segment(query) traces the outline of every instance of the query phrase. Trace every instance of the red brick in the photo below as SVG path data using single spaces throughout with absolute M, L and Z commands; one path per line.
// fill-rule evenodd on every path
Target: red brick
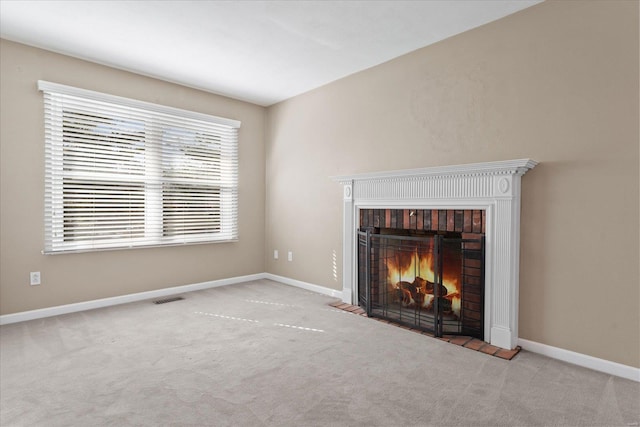
M 438 230 L 441 231 L 446 231 L 447 229 L 447 210 L 439 210 L 438 217 Z
M 464 220 L 463 231 L 466 232 L 472 232 L 472 210 L 464 210 Z
M 472 338 L 467 336 L 457 336 L 453 338 L 451 338 L 449 342 L 456 345 L 463 346 L 470 341 L 471 341 Z
M 472 229 L 474 233 L 482 233 L 482 211 L 478 210 L 474 210 L 472 216 Z
M 482 233 L 486 233 L 486 211 L 484 210 L 482 210 Z
M 494 355 L 499 349 L 499 348 L 489 344 L 486 345 L 479 349 L 479 351 L 490 355 Z
M 455 227 L 454 231 L 459 232 L 463 232 L 464 212 L 463 210 L 455 210 L 454 215 L 455 221 Z
M 481 268 L 482 264 L 482 261 L 477 259 L 465 259 L 465 266 L 469 267 L 480 268 Z
M 465 318 L 468 320 L 476 320 L 476 321 L 481 319 L 481 313 L 477 312 L 469 311 L 465 311 Z
M 431 210 L 424 210 L 423 213 L 423 217 L 424 221 L 423 228 L 425 230 L 431 230 L 432 215 Z
M 494 355 L 495 356 L 503 359 L 510 360 L 518 354 L 521 348 L 520 347 L 516 347 L 516 349 L 510 350 L 501 349 L 497 351 Z
M 416 218 L 417 216 L 416 223 L 416 229 L 421 230 L 424 228 L 424 211 L 422 210 L 417 210 L 416 213 Z
M 368 217 L 367 210 L 363 209 L 361 210 L 360 211 L 360 224 L 362 227 L 366 227 L 369 225 L 368 222 Z
M 481 340 L 475 338 L 465 344 L 464 347 L 473 350 L 478 350 L 483 346 L 485 345 L 485 342 Z
M 447 218 L 446 231 L 455 231 L 455 211 L 453 210 L 447 210 L 446 212 Z

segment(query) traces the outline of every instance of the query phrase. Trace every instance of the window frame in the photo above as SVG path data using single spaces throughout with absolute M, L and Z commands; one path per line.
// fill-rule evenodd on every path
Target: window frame
M 38 89 L 44 93 L 45 139 L 45 254 L 228 242 L 238 241 L 238 135 L 241 122 L 234 120 L 102 93 L 44 81 L 38 81 Z M 70 202 L 64 201 L 67 194 L 74 194 L 64 182 L 71 182 L 77 178 L 77 187 L 92 181 L 96 189 L 116 185 L 143 185 L 144 237 L 106 237 L 109 233 L 92 232 L 95 239 L 72 238 L 71 225 L 65 225 L 65 217 L 70 224 Z M 65 160 L 65 149 L 73 155 L 70 131 L 65 131 L 65 116 L 91 114 L 116 128 L 127 120 L 142 126 L 144 175 L 108 172 L 93 173 L 89 162 Z M 190 215 L 201 218 L 189 233 L 183 224 L 183 233 L 165 233 L 179 228 L 179 222 L 170 221 L 180 210 L 167 207 L 166 201 L 170 199 L 167 187 L 180 192 L 179 199 L 185 207 L 200 200 L 206 200 L 191 213 L 189 208 L 183 210 L 182 220 L 188 220 Z M 120 160 L 111 159 L 103 164 L 115 170 L 121 165 Z M 197 167 L 208 163 L 213 167 L 198 175 Z M 88 214 L 75 222 L 99 222 Z M 105 144 L 109 148 L 117 148 L 113 135 Z M 167 134 L 185 134 L 171 141 Z M 97 130 L 86 130 L 84 135 L 97 135 Z M 188 151 L 201 150 L 190 160 Z M 184 165 L 184 169 L 174 169 L 173 162 Z M 183 178 L 170 176 L 177 171 Z M 192 143 L 182 141 L 190 135 Z M 95 189 L 88 195 L 95 195 L 99 191 Z M 206 192 L 207 187 L 217 191 Z M 116 222 L 121 223 L 119 215 Z M 108 110 L 101 109 L 106 105 Z

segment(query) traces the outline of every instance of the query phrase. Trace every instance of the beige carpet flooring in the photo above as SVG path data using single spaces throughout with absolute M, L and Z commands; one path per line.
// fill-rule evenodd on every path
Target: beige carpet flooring
M 0 327 L 0 425 L 5 426 L 637 426 L 640 422 L 640 384 L 523 351 L 510 362 L 327 306 L 336 299 L 265 280 L 183 294 L 185 300 L 159 305 L 146 301 L 15 324 Z

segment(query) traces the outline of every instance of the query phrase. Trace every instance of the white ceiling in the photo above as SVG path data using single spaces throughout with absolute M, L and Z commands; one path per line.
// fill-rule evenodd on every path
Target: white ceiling
M 500 18 L 536 4 L 542 0 L 351 1 L 24 1 L 0 0 L 0 37 L 72 56 L 266 106 L 270 105 L 446 38 Z

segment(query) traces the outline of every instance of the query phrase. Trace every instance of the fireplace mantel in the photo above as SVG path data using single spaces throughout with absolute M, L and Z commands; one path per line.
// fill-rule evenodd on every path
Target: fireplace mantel
M 343 301 L 352 304 L 357 304 L 357 245 L 356 232 L 359 227 L 359 210 L 371 208 L 418 209 L 482 209 L 486 211 L 485 258 L 485 340 L 498 347 L 512 350 L 517 345 L 518 335 L 519 252 L 520 244 L 520 192 L 521 176 L 538 164 L 529 158 L 503 161 L 402 170 L 332 177 L 343 186 Z

